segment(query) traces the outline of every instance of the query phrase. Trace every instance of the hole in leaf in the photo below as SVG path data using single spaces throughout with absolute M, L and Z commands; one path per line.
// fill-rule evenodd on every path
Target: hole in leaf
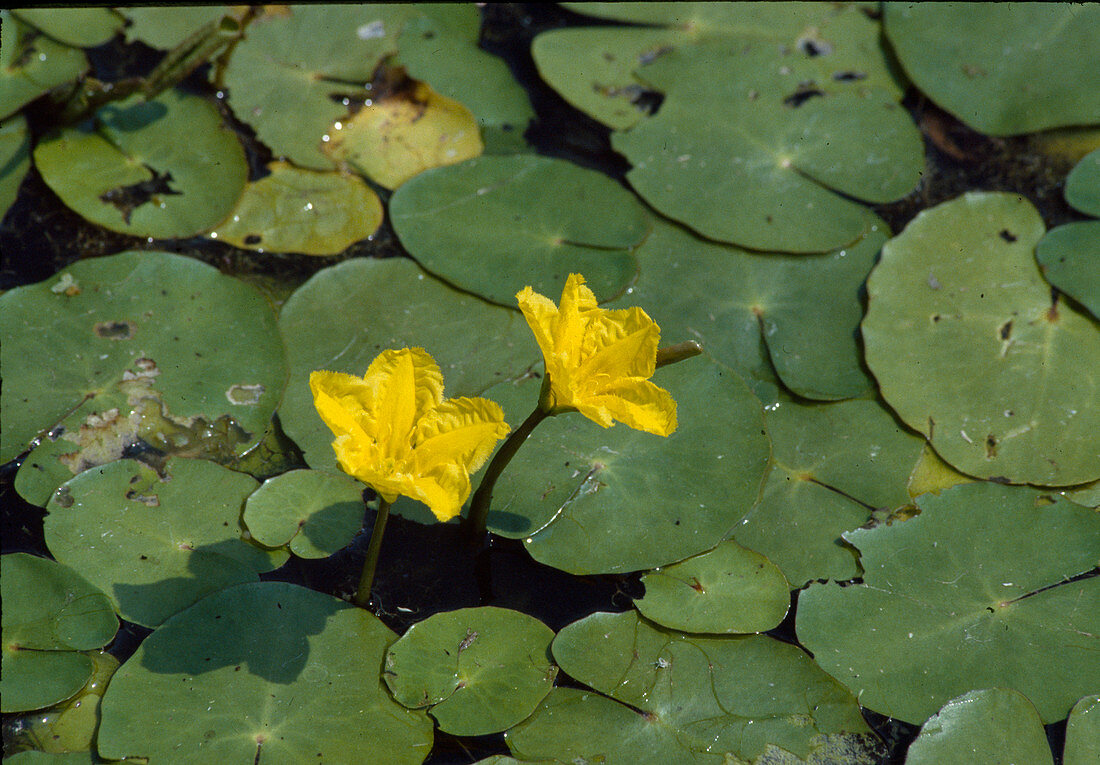
M 1011 334 L 1013 322 L 1009 320 L 999 328 L 999 333 L 1001 340 L 1008 340 Z
M 100 337 L 113 340 L 127 340 L 133 338 L 134 330 L 133 325 L 128 321 L 111 321 L 109 322 L 99 322 L 94 325 L 94 331 Z
M 867 77 L 866 73 L 854 71 L 837 71 L 839 72 L 834 72 L 832 76 L 833 80 L 840 82 L 849 82 L 862 80 Z
M 173 180 L 170 172 L 161 174 L 147 165 L 143 165 L 153 176 L 149 179 L 133 184 L 112 189 L 100 195 L 99 199 L 103 202 L 112 205 L 120 211 L 125 222 L 129 224 L 134 210 L 143 205 L 155 201 L 160 195 L 177 195 L 181 193 L 169 187 Z
M 1007 229 L 1002 229 L 999 233 L 1000 237 L 1005 241 L 1011 243 L 1017 241 L 1017 236 L 1015 235 Z
M 784 105 L 794 108 L 798 108 L 811 98 L 825 96 L 824 92 L 814 87 L 805 87 L 800 86 L 795 92 L 783 99 Z

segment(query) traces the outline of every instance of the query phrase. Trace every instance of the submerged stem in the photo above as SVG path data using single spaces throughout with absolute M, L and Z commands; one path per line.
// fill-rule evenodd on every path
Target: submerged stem
M 390 503 L 380 497 L 378 510 L 370 538 L 367 554 L 353 602 L 360 607 L 367 608 L 370 600 L 372 584 L 380 552 L 383 534 L 390 510 Z
M 487 517 L 495 484 L 500 475 L 534 428 L 550 414 L 539 404 L 535 409 L 516 430 L 509 435 L 489 464 L 483 477 L 472 499 L 467 524 L 471 542 L 475 543 L 480 541 L 486 533 Z

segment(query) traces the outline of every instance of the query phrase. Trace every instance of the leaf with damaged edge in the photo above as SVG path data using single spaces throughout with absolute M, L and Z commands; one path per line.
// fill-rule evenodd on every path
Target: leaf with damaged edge
M 268 479 L 247 498 L 243 514 L 243 521 L 255 541 L 267 547 L 286 547 L 300 558 L 324 558 L 347 546 L 361 529 L 366 508 L 362 497 L 363 485 L 357 480 L 340 474 L 309 470 L 291 470 Z
M 42 506 L 59 484 L 86 468 L 119 458 L 143 442 L 167 454 L 202 455 L 230 463 L 262 439 L 285 384 L 284 350 L 271 307 L 258 291 L 194 259 L 156 251 L 132 251 L 73 263 L 58 277 L 9 291 L 0 297 L 0 363 L 5 381 L 0 391 L 0 461 L 10 460 L 29 447 L 35 447 L 16 474 L 16 490 L 29 501 Z
M 1038 490 L 985 482 L 960 485 L 916 498 L 920 514 L 906 521 L 848 532 L 844 538 L 859 550 L 864 583 L 848 586 L 811 584 L 799 599 L 796 634 L 820 666 L 858 694 L 861 704 L 882 714 L 916 724 L 924 721 L 951 698 L 974 688 L 1005 687 L 1021 691 L 1036 705 L 1044 723 L 1060 721 L 1078 698 L 1100 686 L 1100 665 L 1094 660 L 1100 639 L 1100 578 L 1070 579 L 1093 569 L 1100 558 L 1100 514 L 1065 500 L 1043 506 Z
M 878 381 L 884 399 L 908 425 L 925 435 L 943 459 L 963 473 L 983 478 L 1003 478 L 1010 482 L 1062 486 L 1085 483 L 1100 478 L 1100 376 L 1100 327 L 1066 301 L 1054 298 L 1036 263 L 1033 250 L 1044 232 L 1043 220 L 1025 198 L 1010 193 L 972 192 L 922 212 L 882 248 L 882 258 L 868 279 L 869 308 L 862 324 L 866 361 Z

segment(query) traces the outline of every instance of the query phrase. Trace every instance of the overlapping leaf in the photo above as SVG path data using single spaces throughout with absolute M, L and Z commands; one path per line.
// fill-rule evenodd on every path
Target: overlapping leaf
M 813 585 L 799 597 L 797 634 L 819 665 L 850 688 L 868 708 L 911 723 L 922 723 L 951 698 L 974 688 L 1013 688 L 1025 694 L 1036 706 L 1044 724 L 1062 719 L 1076 700 L 1100 686 L 1100 666 L 1094 661 L 1100 638 L 1100 578 L 1070 579 L 1093 569 L 1100 558 L 1100 514 L 1065 500 L 1044 507 L 1036 490 L 985 482 L 962 485 L 917 498 L 921 513 L 910 520 L 850 532 L 844 537 L 860 551 L 863 585 Z
M 301 558 L 324 558 L 345 547 L 361 529 L 365 508 L 362 498 L 363 486 L 359 481 L 341 474 L 307 470 L 292 470 L 269 479 L 248 497 L 243 514 L 243 520 L 254 540 L 267 547 L 287 546 L 290 551 Z

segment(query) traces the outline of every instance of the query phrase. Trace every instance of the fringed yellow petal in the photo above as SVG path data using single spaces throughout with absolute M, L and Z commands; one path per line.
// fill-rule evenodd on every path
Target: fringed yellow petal
M 637 307 L 624 310 L 608 311 L 590 321 L 583 356 L 578 365 L 579 376 L 589 378 L 607 377 L 615 379 L 622 377 L 634 377 L 649 378 L 655 371 L 656 355 L 660 339 L 660 329 L 642 309 Z
M 558 316 L 558 309 L 551 300 L 533 291 L 531 287 L 527 287 L 516 295 L 519 306 L 544 356 L 548 357 L 554 353 L 554 342 L 553 338 Z
M 594 293 L 584 283 L 583 277 L 576 274 L 570 274 L 563 289 L 558 319 L 554 332 L 555 354 L 567 356 L 569 366 L 577 366 L 583 351 L 589 323 L 592 316 L 600 314 Z
M 401 482 L 394 479 L 394 464 L 392 459 L 386 459 L 382 454 L 372 440 L 345 436 L 338 436 L 332 444 L 338 463 L 343 471 L 368 485 L 377 492 L 388 502 L 393 502 L 400 493 Z
M 403 456 L 411 446 L 411 435 L 416 422 L 443 399 L 443 379 L 438 366 L 430 355 L 422 348 L 407 348 L 383 351 L 371 364 L 364 377 L 364 382 L 372 391 L 372 409 L 368 412 L 376 424 L 373 434 L 386 454 L 396 457 Z
M 369 391 L 364 385 L 362 379 L 349 374 L 327 371 L 313 371 L 310 376 L 310 386 L 316 408 L 323 421 L 337 436 L 363 433 L 362 428 L 357 415 L 369 399 Z
M 460 467 L 454 464 L 444 465 L 428 474 L 421 475 L 411 482 L 405 494 L 426 504 L 439 521 L 445 522 L 460 514 L 461 508 L 472 491 L 468 473 Z
M 585 406 L 605 410 L 610 416 L 632 428 L 662 436 L 669 436 L 677 427 L 676 403 L 668 392 L 650 381 L 637 378 L 627 378 L 605 388 L 603 393 L 591 397 L 584 402 Z M 578 410 L 589 416 L 583 407 L 578 406 Z
M 441 465 L 458 464 L 468 474 L 480 468 L 492 453 L 497 442 L 510 431 L 500 406 L 494 402 L 483 398 L 460 398 L 446 400 L 423 418 L 417 427 L 411 459 L 417 473 L 430 472 Z

